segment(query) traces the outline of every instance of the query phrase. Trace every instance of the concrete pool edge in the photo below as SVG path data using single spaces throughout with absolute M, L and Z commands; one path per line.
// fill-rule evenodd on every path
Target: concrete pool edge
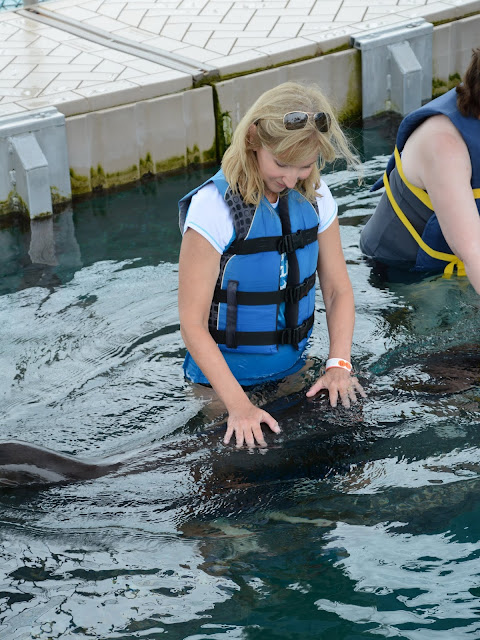
M 81 175 L 81 193 L 89 192 L 96 188 L 107 188 L 124 184 L 140 178 L 147 173 L 157 174 L 185 168 L 192 164 L 205 164 L 218 162 L 233 130 L 246 108 L 266 89 L 289 80 L 302 80 L 319 84 L 335 105 L 341 122 L 361 117 L 362 94 L 361 71 L 361 53 L 353 47 L 323 55 L 225 79 L 216 80 L 202 87 L 186 90 L 161 97 L 84 114 L 67 116 L 66 120 L 70 167 L 74 196 L 80 192 L 75 181 Z M 478 46 L 478 34 L 480 30 L 480 14 L 435 26 L 433 32 L 433 77 L 432 96 L 437 95 L 457 82 L 467 65 L 474 46 Z
M 156 81 L 155 77 L 146 75 L 144 87 L 130 86 L 117 90 L 94 91 L 83 100 L 51 97 L 47 102 L 65 116 L 69 168 L 73 197 L 134 183 L 146 175 L 163 174 L 184 169 L 191 165 L 206 165 L 218 163 L 234 128 L 247 107 L 266 89 L 289 80 L 301 80 L 319 84 L 333 103 L 342 122 L 361 117 L 362 101 L 361 52 L 351 46 L 349 32 L 330 31 L 331 38 L 314 47 L 273 50 L 268 60 L 250 60 L 248 64 L 235 62 L 235 56 L 220 69 L 218 78 L 210 66 L 202 82 L 193 82 L 193 76 L 177 71 Z M 468 63 L 473 46 L 477 46 L 480 29 L 480 12 L 474 12 L 466 17 L 461 14 L 480 7 L 480 0 L 467 3 L 428 15 L 441 21 L 434 26 L 432 47 L 433 69 L 432 96 L 438 95 L 457 83 Z M 45 101 L 31 100 L 30 107 L 46 106 Z M 254 67 L 254 63 L 271 62 L 267 68 Z

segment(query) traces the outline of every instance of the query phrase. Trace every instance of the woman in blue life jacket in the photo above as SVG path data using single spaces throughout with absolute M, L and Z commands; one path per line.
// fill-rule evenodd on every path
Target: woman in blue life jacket
M 315 304 L 315 281 L 318 274 L 326 310 L 330 347 L 325 372 L 306 393 L 311 397 L 322 389 L 328 389 L 331 406 L 336 406 L 338 399 L 347 407 L 365 392 L 352 373 L 350 355 L 354 323 L 354 299 L 341 246 L 336 204 L 320 176 L 320 167 L 340 156 L 355 165 L 356 161 L 325 97 L 317 88 L 288 82 L 266 92 L 257 100 L 240 121 L 222 161 L 222 170 L 180 200 L 180 226 L 183 236 L 179 262 L 179 305 L 181 332 L 188 351 L 184 364 L 185 377 L 194 383 L 209 384 L 226 407 L 228 415 L 225 443 L 235 434 L 237 446 L 266 445 L 260 424 L 265 422 L 274 433 L 280 430 L 274 418 L 253 404 L 246 393 L 247 388 L 271 380 L 280 380 L 302 368 L 305 363 L 304 351 L 312 329 Z
M 360 244 L 363 254 L 379 263 L 415 271 L 444 272 L 448 276 L 456 269 L 459 275 L 467 275 L 476 292 L 480 292 L 480 47 L 473 51 L 470 64 L 460 85 L 406 116 L 399 127 L 395 151 L 388 164 L 383 179 L 377 181 L 372 190 L 385 186 L 385 191 L 373 215 L 362 230 Z

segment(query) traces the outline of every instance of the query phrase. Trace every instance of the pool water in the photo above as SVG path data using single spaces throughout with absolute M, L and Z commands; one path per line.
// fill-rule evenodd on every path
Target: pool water
M 478 297 L 465 279 L 387 280 L 363 261 L 358 248 L 359 231 L 380 197 L 368 191 L 385 166 L 396 124 L 386 120 L 352 133 L 363 157 L 364 184 L 342 166 L 324 176 L 339 204 L 343 246 L 356 297 L 357 315 L 352 361 L 368 391 L 368 398 L 353 410 L 328 408 L 323 397 L 307 403 L 300 392 L 270 404 L 283 429 L 281 436 L 268 436 L 268 450 L 248 452 L 221 445 L 222 427 L 211 424 L 207 407 L 184 380 L 181 366 L 185 351 L 180 335 L 176 299 L 179 243 L 176 200 L 211 173 L 204 170 L 140 184 L 133 188 L 80 202 L 52 219 L 33 224 L 18 222 L 0 229 L 0 440 L 19 439 L 90 460 L 121 462 L 120 470 L 96 479 L 49 486 L 0 489 L 0 638 L 9 639 L 260 639 L 265 640 L 387 638 L 418 640 L 480 638 L 479 602 L 480 510 L 480 434 L 478 423 L 480 361 L 475 347 L 480 308 Z M 327 355 L 326 322 L 320 294 L 310 352 L 317 373 Z
M 0 11 L 5 10 L 11 10 L 21 8 L 24 6 L 24 0 L 0 0 Z M 36 0 L 39 2 L 45 2 L 49 0 L 47 0 Z

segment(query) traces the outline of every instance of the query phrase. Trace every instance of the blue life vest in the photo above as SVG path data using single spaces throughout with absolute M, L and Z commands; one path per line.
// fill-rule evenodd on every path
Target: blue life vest
M 457 91 L 453 89 L 407 115 L 400 124 L 397 134 L 396 143 L 397 151 L 401 153 L 409 137 L 416 128 L 429 117 L 442 114 L 448 117 L 457 129 L 466 143 L 470 156 L 472 168 L 471 184 L 478 210 L 480 215 L 480 120 L 471 116 L 463 116 L 457 108 Z M 421 237 L 427 246 L 435 251 L 450 254 L 455 258 L 443 235 L 435 212 L 434 211 L 426 224 Z M 419 247 L 415 266 L 415 270 L 421 271 L 432 270 L 443 270 L 447 259 L 443 260 L 431 256 Z M 395 154 L 392 154 L 387 165 L 384 177 L 380 178 L 372 187 L 371 191 L 378 190 L 384 183 L 386 175 L 387 181 L 391 172 L 396 165 Z
M 315 303 L 315 285 L 318 254 L 318 212 L 315 206 L 296 190 L 290 190 L 287 195 L 280 198 L 276 211 L 264 197 L 258 206 L 246 204 L 239 194 L 233 194 L 221 170 L 217 174 L 182 198 L 179 203 L 180 227 L 182 232 L 192 196 L 205 185 L 212 181 L 230 209 L 236 237 L 220 258 L 220 271 L 211 306 L 208 325 L 211 334 L 217 343 L 233 373 L 242 384 L 247 384 L 245 380 L 256 379 L 256 368 L 262 379 L 275 379 L 283 376 L 298 363 L 312 329 Z M 288 257 L 288 276 L 285 288 L 280 288 L 282 257 L 283 253 Z M 206 382 L 198 373 L 193 381 Z

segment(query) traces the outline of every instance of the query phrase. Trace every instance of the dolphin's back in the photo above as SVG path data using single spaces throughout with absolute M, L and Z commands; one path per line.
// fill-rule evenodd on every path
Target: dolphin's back
M 119 464 L 97 464 L 80 460 L 71 456 L 53 451 L 31 443 L 16 441 L 0 441 L 0 486 L 15 486 L 29 484 L 48 484 L 74 480 L 87 480 L 97 478 L 107 474 L 117 469 Z

